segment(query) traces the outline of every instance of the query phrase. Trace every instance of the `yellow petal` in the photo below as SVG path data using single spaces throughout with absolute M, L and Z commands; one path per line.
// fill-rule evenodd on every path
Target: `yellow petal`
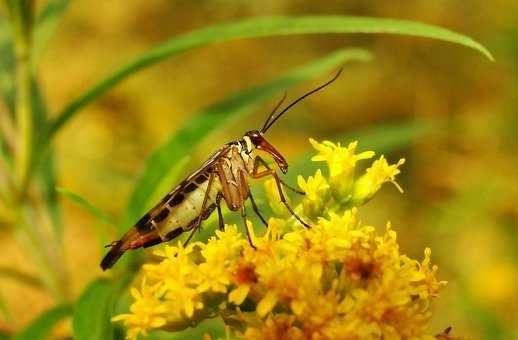
M 274 293 L 270 291 L 263 298 L 258 304 L 256 310 L 256 311 L 260 317 L 263 317 L 271 311 L 275 306 L 277 302 L 277 297 Z
M 305 180 L 304 179 L 301 175 L 298 175 L 297 180 L 298 185 L 302 190 L 306 191 L 306 185 L 307 185 Z
M 156 317 L 151 321 L 150 326 L 153 328 L 159 328 L 165 325 L 166 323 L 166 319 L 162 317 Z
M 131 314 L 121 314 L 116 316 L 115 316 L 111 318 L 112 323 L 113 322 L 122 321 L 127 319 L 133 315 Z
M 240 285 L 231 292 L 230 293 L 228 298 L 230 302 L 239 305 L 244 301 L 248 294 L 250 289 L 250 285 Z
M 290 305 L 291 308 L 295 315 L 299 316 L 303 313 L 306 306 L 306 302 L 298 300 L 293 300 Z
M 141 295 L 137 288 L 133 287 L 132 286 L 131 291 L 130 289 L 131 294 L 135 300 L 137 300 L 141 298 Z

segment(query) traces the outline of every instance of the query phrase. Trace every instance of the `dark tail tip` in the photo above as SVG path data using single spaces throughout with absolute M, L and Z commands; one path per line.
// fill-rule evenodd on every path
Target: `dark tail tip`
M 110 250 L 103 259 L 100 265 L 103 271 L 104 271 L 112 267 L 121 256 L 124 252 L 125 250 L 122 249 L 122 242 L 118 241 L 111 243 L 112 248 Z

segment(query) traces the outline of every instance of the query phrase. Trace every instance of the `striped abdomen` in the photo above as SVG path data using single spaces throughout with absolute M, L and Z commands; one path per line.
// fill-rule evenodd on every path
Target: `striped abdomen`
M 185 231 L 190 230 L 199 217 L 202 212 L 205 218 L 214 210 L 216 197 L 221 188 L 218 176 L 214 176 L 205 211 L 201 211 L 203 201 L 206 191 L 209 177 L 209 173 L 202 172 L 190 178 L 183 183 L 164 198 L 161 203 L 154 208 L 147 214 L 138 221 L 135 227 L 140 234 L 144 234 L 155 231 L 161 242 L 170 240 L 176 237 Z M 150 245 L 144 244 L 145 247 Z
M 221 189 L 221 184 L 219 176 L 215 175 L 212 180 L 211 189 L 204 211 L 201 210 L 210 175 L 207 171 L 201 171 L 192 175 L 179 186 L 163 198 L 161 202 L 140 219 L 123 237 L 122 239 L 113 243 L 110 252 L 106 255 L 101 264 L 103 270 L 111 267 L 122 254 L 125 250 L 152 246 L 162 242 L 170 240 L 191 229 L 203 213 L 202 219 L 206 219 L 216 207 L 216 198 Z

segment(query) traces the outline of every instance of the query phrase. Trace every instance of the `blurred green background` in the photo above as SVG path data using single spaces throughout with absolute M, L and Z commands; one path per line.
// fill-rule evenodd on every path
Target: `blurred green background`
M 269 132 L 269 140 L 294 164 L 309 152 L 308 137 L 345 142 L 357 137 L 362 149 L 372 148 L 392 161 L 406 157 L 399 182 L 405 190 L 404 196 L 391 187 L 384 188 L 378 198 L 360 212 L 363 221 L 381 227 L 390 219 L 398 233 L 403 253 L 421 259 L 423 247 L 431 247 L 440 278 L 450 282 L 437 300 L 431 326 L 432 335 L 452 325 L 456 334 L 475 339 L 518 338 L 518 141 L 518 1 L 445 0 L 441 1 L 311 1 L 279 0 L 249 1 L 225 0 L 170 1 L 162 0 L 88 1 L 72 0 L 41 58 L 37 78 L 51 113 L 60 109 L 97 80 L 150 47 L 177 34 L 220 22 L 267 15 L 362 15 L 416 20 L 442 26 L 473 37 L 493 52 L 495 63 L 466 48 L 434 40 L 383 35 L 333 35 L 276 37 L 233 41 L 197 49 L 163 62 L 129 78 L 88 107 L 58 134 L 55 144 L 58 185 L 82 196 L 109 214 L 120 217 L 135 182 L 149 155 L 197 111 L 243 88 L 266 81 L 346 45 L 367 48 L 375 57 L 368 63 L 346 63 L 342 77 L 323 92 L 299 104 Z M 51 295 L 11 275 L 13 269 L 30 277 L 38 272 L 6 227 L 0 229 L 0 295 L 4 312 L 0 314 L 0 329 L 10 334 L 25 327 L 41 313 L 54 305 Z M 77 297 L 91 280 L 102 275 L 98 265 L 102 255 L 96 228 L 107 228 L 82 207 L 61 196 L 64 224 L 64 258 L 72 298 Z M 235 120 L 202 143 L 186 168 L 193 169 L 218 146 L 241 135 L 248 129 L 259 128 L 276 100 L 268 102 L 247 119 Z M 329 78 L 330 72 L 288 90 L 291 99 Z M 69 334 L 70 321 L 60 324 L 57 334 Z M 120 236 L 110 229 L 108 239 Z

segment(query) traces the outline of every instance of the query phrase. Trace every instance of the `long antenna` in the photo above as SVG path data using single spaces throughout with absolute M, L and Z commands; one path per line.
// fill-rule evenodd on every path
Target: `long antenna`
M 340 68 L 336 74 L 332 79 L 318 87 L 308 92 L 292 102 L 284 109 L 273 119 L 270 118 L 274 115 L 271 113 L 262 129 L 261 128 L 261 133 L 265 133 L 280 117 L 292 107 L 307 97 L 316 92 L 317 92 L 322 89 L 329 85 L 333 82 L 339 77 L 343 70 L 343 68 Z
M 287 96 L 287 91 L 284 91 L 283 97 L 281 99 L 276 105 L 272 111 L 269 115 L 264 124 L 261 130 L 262 131 L 265 129 L 268 123 L 277 110 L 281 105 L 283 103 Z

